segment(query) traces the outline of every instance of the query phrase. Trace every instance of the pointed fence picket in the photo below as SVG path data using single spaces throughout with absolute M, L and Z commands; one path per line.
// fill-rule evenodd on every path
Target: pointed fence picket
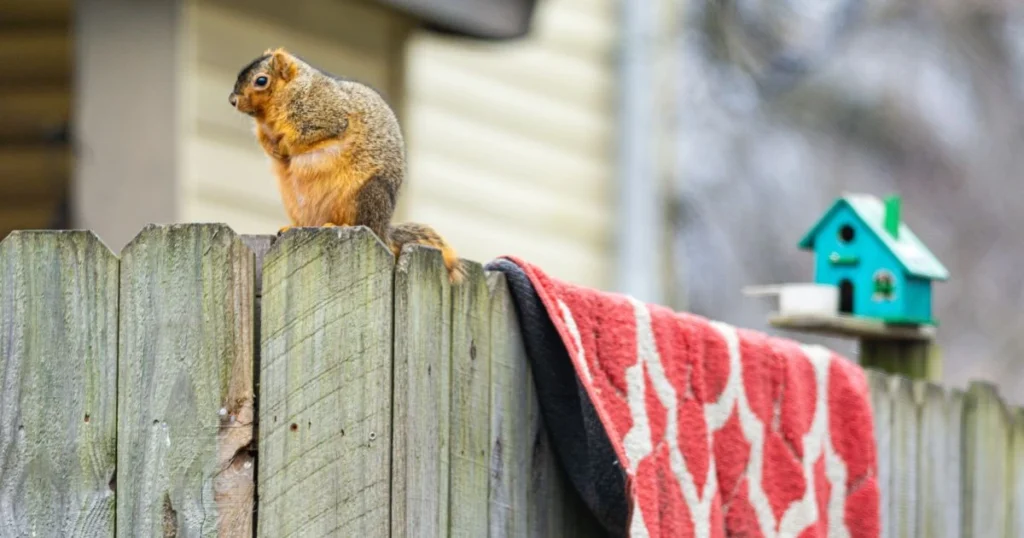
M 515 313 L 504 277 L 469 261 L 467 281 L 451 286 L 437 250 L 409 247 L 397 260 L 366 228 L 296 229 L 282 236 L 239 236 L 222 224 L 148 225 L 117 257 L 90 232 L 13 232 L 0 245 L 0 536 L 83 537 L 138 536 L 416 536 L 601 537 L 595 521 L 562 473 L 544 427 Z M 990 384 L 974 383 L 965 391 L 868 369 L 882 494 L 882 537 L 1024 537 L 1024 410 L 1006 405 Z

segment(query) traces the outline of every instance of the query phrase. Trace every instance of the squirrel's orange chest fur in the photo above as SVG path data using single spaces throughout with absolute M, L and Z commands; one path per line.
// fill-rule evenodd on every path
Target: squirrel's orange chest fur
M 288 145 L 289 133 L 277 131 L 263 123 L 259 127 L 272 141 L 277 138 L 278 154 L 268 151 L 274 161 L 274 169 L 284 206 L 293 226 L 308 227 L 322 226 L 328 223 L 341 226 L 356 224 L 359 191 L 376 171 L 368 168 L 357 159 L 360 148 L 352 141 L 359 141 L 358 133 L 350 131 L 340 138 L 319 142 L 309 147 L 292 147 Z
M 405 245 L 418 244 L 440 249 L 451 281 L 458 284 L 466 274 L 456 253 L 432 227 L 413 223 L 391 225 L 395 201 L 405 173 L 405 160 L 402 133 L 392 109 L 380 94 L 367 86 L 328 75 L 281 49 L 268 49 L 239 72 L 228 100 L 236 110 L 255 119 L 257 140 L 271 160 L 283 202 L 292 225 L 281 228 L 279 234 L 292 227 L 366 226 L 398 257 Z

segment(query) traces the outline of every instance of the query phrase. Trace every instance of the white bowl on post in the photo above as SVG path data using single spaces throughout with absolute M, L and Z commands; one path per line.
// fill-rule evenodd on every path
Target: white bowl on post
M 786 316 L 798 315 L 835 316 L 838 312 L 838 286 L 812 283 L 793 283 L 781 285 L 750 287 L 744 289 L 745 295 L 758 296 L 776 295 L 779 299 L 779 315 Z

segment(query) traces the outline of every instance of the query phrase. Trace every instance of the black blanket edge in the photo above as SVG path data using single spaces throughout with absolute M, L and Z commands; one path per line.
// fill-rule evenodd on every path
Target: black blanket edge
M 625 536 L 629 512 L 625 474 L 607 434 L 584 387 L 580 382 L 565 346 L 541 299 L 525 271 L 511 260 L 498 259 L 486 265 L 486 269 L 503 273 L 512 297 L 526 352 L 533 375 L 543 421 L 558 460 L 574 488 L 602 526 L 613 537 Z

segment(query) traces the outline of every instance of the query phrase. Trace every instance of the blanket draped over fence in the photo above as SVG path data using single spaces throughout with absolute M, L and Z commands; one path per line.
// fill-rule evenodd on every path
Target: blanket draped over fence
M 869 389 L 862 369 L 822 347 L 806 346 L 637 301 L 629 297 L 582 288 L 550 278 L 538 268 L 510 256 L 493 261 L 488 268 L 505 273 L 515 301 L 544 419 L 564 468 L 581 496 L 611 534 L 636 537 L 721 536 L 878 537 L 880 497 Z

